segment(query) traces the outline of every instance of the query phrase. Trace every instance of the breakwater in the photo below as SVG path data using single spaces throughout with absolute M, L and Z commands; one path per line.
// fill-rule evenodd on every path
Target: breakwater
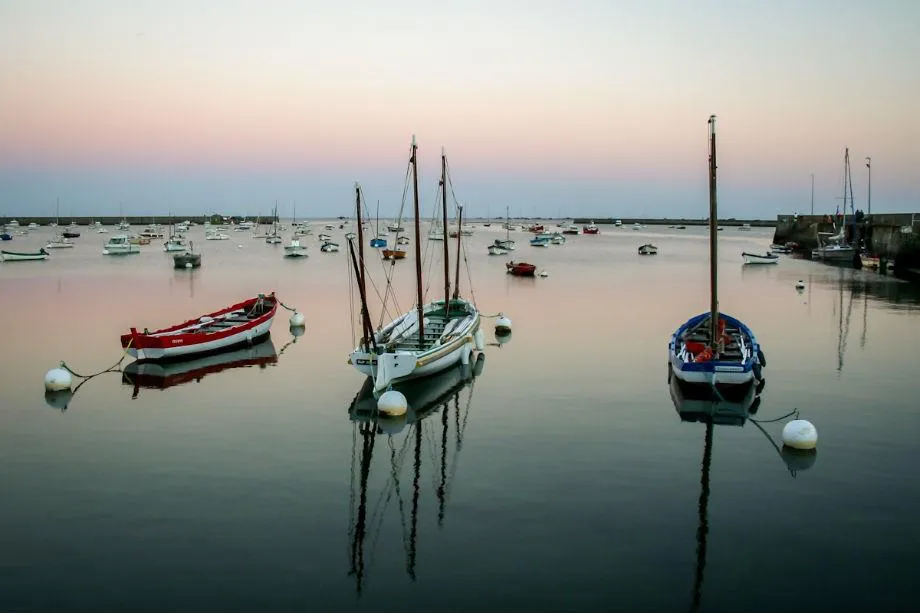
M 895 262 L 897 268 L 920 268 L 920 213 L 904 213 L 886 214 L 882 213 L 864 217 L 855 223 L 850 219 L 846 219 L 845 234 L 850 243 L 862 246 L 868 251 Z M 812 249 L 817 246 L 819 233 L 833 234 L 839 231 L 840 225 L 843 221 L 842 217 L 802 215 L 778 215 L 775 224 L 773 243 L 778 244 L 792 242 L 798 245 L 795 250 L 805 254 L 810 254 Z

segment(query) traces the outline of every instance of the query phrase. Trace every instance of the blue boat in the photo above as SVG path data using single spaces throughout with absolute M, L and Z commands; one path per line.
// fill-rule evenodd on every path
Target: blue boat
M 551 239 L 548 237 L 538 236 L 530 239 L 530 245 L 537 247 L 546 247 L 550 245 Z
M 378 238 L 374 238 L 370 240 L 370 246 L 374 248 L 386 248 L 387 244 L 387 239 Z
M 709 167 L 710 214 L 709 214 L 711 291 L 710 311 L 692 317 L 674 331 L 668 345 L 669 362 L 668 381 L 675 377 L 686 396 L 704 398 L 715 397 L 729 401 L 746 396 L 753 385 L 762 390 L 764 382 L 762 370 L 766 365 L 764 354 L 751 329 L 738 319 L 719 312 L 717 292 L 717 250 L 718 242 L 717 225 L 715 116 L 710 116 L 709 121 L 710 152 Z
M 9 234 L 4 232 L 5 233 L 0 233 L 0 240 L 7 241 L 12 240 L 12 235 Z

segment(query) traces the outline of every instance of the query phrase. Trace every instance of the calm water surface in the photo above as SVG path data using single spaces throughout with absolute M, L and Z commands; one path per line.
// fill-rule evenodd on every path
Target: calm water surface
M 53 252 L 50 261 L 0 264 L 2 343 L 0 437 L 0 611 L 290 611 L 687 611 L 775 611 L 778 605 L 808 611 L 907 611 L 916 608 L 920 505 L 920 480 L 913 475 L 920 421 L 917 402 L 918 291 L 892 278 L 783 257 L 778 266 L 742 267 L 740 251 L 767 247 L 773 230 L 725 231 L 720 236 L 720 306 L 752 326 L 768 355 L 767 384 L 755 418 L 768 422 L 796 408 L 820 430 L 815 461 L 789 467 L 773 446 L 786 421 L 713 427 L 707 453 L 707 426 L 680 421 L 666 381 L 666 338 L 689 316 L 708 309 L 708 244 L 704 229 L 602 229 L 602 235 L 571 237 L 567 245 L 533 249 L 520 231 L 514 258 L 535 262 L 549 277 L 523 280 L 504 274 L 505 257 L 488 257 L 484 246 L 504 234 L 495 225 L 466 239 L 475 299 L 484 313 L 506 312 L 514 321 L 513 339 L 498 345 L 487 319 L 485 356 L 471 374 L 454 370 L 406 395 L 425 410 L 376 427 L 348 413 L 365 381 L 344 361 L 353 346 L 346 253 L 322 254 L 313 236 L 308 259 L 288 262 L 277 248 L 232 231 L 230 241 L 203 241 L 200 228 L 190 234 L 204 258 L 201 270 L 174 270 L 158 242 L 127 258 L 101 256 L 105 236 L 83 230 L 76 249 Z M 132 326 L 158 328 L 270 290 L 307 316 L 306 333 L 293 338 L 281 313 L 269 344 L 196 366 L 210 370 L 160 373 L 145 378 L 109 373 L 87 381 L 62 410 L 45 403 L 41 378 L 62 360 L 82 375 L 102 370 L 120 358 L 118 335 Z M 411 306 L 415 271 L 409 258 L 394 270 L 400 306 Z M 2 245 L 23 250 L 45 244 L 50 228 Z M 651 240 L 661 248 L 657 257 L 637 257 L 637 246 Z M 432 294 L 441 293 L 437 264 L 430 277 Z M 373 265 L 375 286 L 383 291 L 383 272 Z

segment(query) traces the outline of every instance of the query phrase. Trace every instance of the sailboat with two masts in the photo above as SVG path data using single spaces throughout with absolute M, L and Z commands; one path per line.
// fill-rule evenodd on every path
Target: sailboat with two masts
M 443 243 L 443 299 L 425 302 L 422 258 L 417 166 L 417 145 L 413 136 L 409 163 L 412 185 L 414 209 L 416 287 L 416 306 L 398 317 L 388 324 L 375 330 L 371 322 L 367 299 L 361 207 L 360 189 L 356 187 L 356 217 L 358 221 L 357 252 L 354 240 L 349 240 L 349 249 L 361 304 L 361 337 L 358 345 L 350 355 L 348 362 L 362 374 L 373 377 L 375 393 L 383 392 L 394 382 L 437 373 L 460 362 L 467 365 L 474 349 L 481 351 L 483 347 L 479 310 L 474 303 L 459 296 L 459 285 L 461 238 L 457 239 L 457 258 L 453 286 L 451 287 L 450 258 L 448 240 Z M 447 227 L 447 184 L 449 180 L 445 155 L 442 150 L 440 194 L 443 227 Z

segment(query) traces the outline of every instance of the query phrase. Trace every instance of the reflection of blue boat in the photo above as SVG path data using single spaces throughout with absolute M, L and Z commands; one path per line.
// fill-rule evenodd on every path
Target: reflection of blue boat
M 134 395 L 136 396 L 140 388 L 164 389 L 194 381 L 200 381 L 204 376 L 230 369 L 252 366 L 263 368 L 278 361 L 278 356 L 270 336 L 265 340 L 251 346 L 185 361 L 160 363 L 162 362 L 137 361 L 130 363 L 123 369 L 122 378 L 123 383 L 134 387 Z
M 388 245 L 386 239 L 384 239 L 377 237 L 379 238 L 374 238 L 370 240 L 370 246 L 376 248 L 384 248 Z

